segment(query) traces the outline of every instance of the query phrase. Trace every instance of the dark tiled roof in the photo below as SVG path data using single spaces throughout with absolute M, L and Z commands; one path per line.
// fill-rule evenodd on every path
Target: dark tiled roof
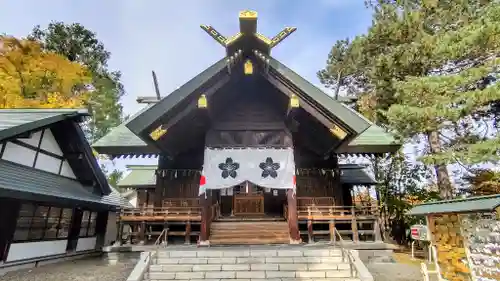
M 84 109 L 0 109 L 0 140 L 12 137 L 17 135 L 23 133 L 58 122 L 70 118 L 88 116 L 88 111 Z
M 122 204 L 122 198 L 116 190 L 105 196 L 101 196 L 92 192 L 92 187 L 84 186 L 79 182 L 75 180 L 32 168 L 2 160 L 0 160 L 0 191 L 17 192 L 34 195 L 33 199 L 41 196 L 45 196 L 87 203 L 98 204 L 113 207 L 120 207 Z
M 461 213 L 468 212 L 491 211 L 495 209 L 500 206 L 500 194 L 497 195 L 473 197 L 462 199 L 449 200 L 433 202 L 418 205 L 412 208 L 408 214 L 411 215 L 422 215 L 440 213 Z

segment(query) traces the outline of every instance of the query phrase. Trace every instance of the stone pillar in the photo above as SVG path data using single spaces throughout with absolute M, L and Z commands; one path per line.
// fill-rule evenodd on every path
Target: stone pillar
M 301 243 L 300 235 L 298 225 L 297 201 L 297 199 L 296 194 L 293 193 L 293 189 L 288 189 L 286 193 L 287 194 L 288 212 L 288 222 L 290 238 L 290 244 L 297 244 Z

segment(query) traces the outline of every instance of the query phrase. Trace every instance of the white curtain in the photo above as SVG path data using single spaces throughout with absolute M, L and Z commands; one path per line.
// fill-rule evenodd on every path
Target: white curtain
M 255 148 L 233 149 L 217 149 L 205 148 L 204 161 L 202 176 L 199 193 L 203 194 L 206 189 L 220 189 L 232 187 L 248 181 L 252 183 L 265 188 L 282 189 L 291 189 L 295 188 L 295 165 L 293 155 L 293 149 L 263 149 Z

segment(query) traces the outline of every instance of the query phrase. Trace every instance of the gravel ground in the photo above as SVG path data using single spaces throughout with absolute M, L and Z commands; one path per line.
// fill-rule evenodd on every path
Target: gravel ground
M 57 263 L 27 270 L 22 270 L 8 273 L 0 278 L 1 281 L 125 281 L 132 270 L 135 264 L 129 262 L 112 265 L 98 257 L 96 258 L 88 258 L 77 260 Z
M 366 265 L 368 269 L 372 274 L 375 280 L 376 281 L 422 281 L 423 279 L 419 266 L 397 263 L 371 263 Z

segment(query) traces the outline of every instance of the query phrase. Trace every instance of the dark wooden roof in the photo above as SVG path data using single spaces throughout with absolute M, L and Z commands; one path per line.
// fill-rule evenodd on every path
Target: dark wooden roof
M 79 181 L 57 175 L 7 161 L 0 160 L 0 196 L 27 200 L 52 202 L 61 203 L 67 202 L 68 204 L 80 206 L 92 206 L 110 209 L 116 209 L 125 203 L 121 196 L 116 191 L 104 196 L 94 193 L 92 186 L 84 186 Z
M 169 123 L 173 120 L 178 120 L 188 115 L 190 110 L 196 109 L 196 99 L 203 94 L 209 95 L 214 94 L 228 82 L 232 83 L 239 78 L 236 72 L 242 72 L 244 60 L 252 60 L 255 70 L 253 75 L 261 75 L 284 94 L 289 96 L 296 95 L 300 101 L 300 107 L 329 129 L 339 127 L 348 134 L 341 142 L 345 146 L 372 127 L 369 133 L 376 132 L 375 138 L 380 138 L 377 145 L 367 146 L 363 144 L 360 153 L 366 153 L 367 148 L 377 153 L 391 152 L 399 146 L 388 133 L 378 130 L 372 130 L 376 126 L 370 122 L 357 112 L 331 97 L 283 64 L 269 55 L 271 49 L 297 29 L 288 27 L 271 39 L 257 32 L 257 13 L 253 11 L 241 11 L 240 16 L 240 32 L 231 37 L 223 36 L 210 26 L 202 25 L 203 29 L 214 39 L 226 49 L 226 57 L 221 59 L 186 83 L 156 103 L 132 117 L 125 124 L 121 125 L 96 143 L 95 147 L 99 152 L 116 155 L 123 150 L 131 150 L 127 153 L 139 154 L 133 149 L 141 149 L 146 154 L 157 148 L 158 151 L 167 151 L 159 142 L 152 140 L 149 134 L 161 125 L 166 125 L 166 129 L 170 129 Z M 350 146 L 342 151 L 333 151 L 339 153 L 357 153 L 355 149 Z M 134 145 L 128 145 L 131 141 Z M 338 149 L 338 146 L 332 148 Z
M 0 141 L 4 141 L 18 137 L 24 134 L 40 130 L 46 128 L 51 128 L 58 143 L 78 179 L 84 184 L 96 184 L 104 195 L 108 195 L 112 191 L 109 186 L 105 176 L 100 168 L 82 129 L 78 123 L 83 122 L 85 117 L 89 116 L 87 110 L 81 109 L 0 109 Z M 82 154 L 85 157 L 77 157 Z

